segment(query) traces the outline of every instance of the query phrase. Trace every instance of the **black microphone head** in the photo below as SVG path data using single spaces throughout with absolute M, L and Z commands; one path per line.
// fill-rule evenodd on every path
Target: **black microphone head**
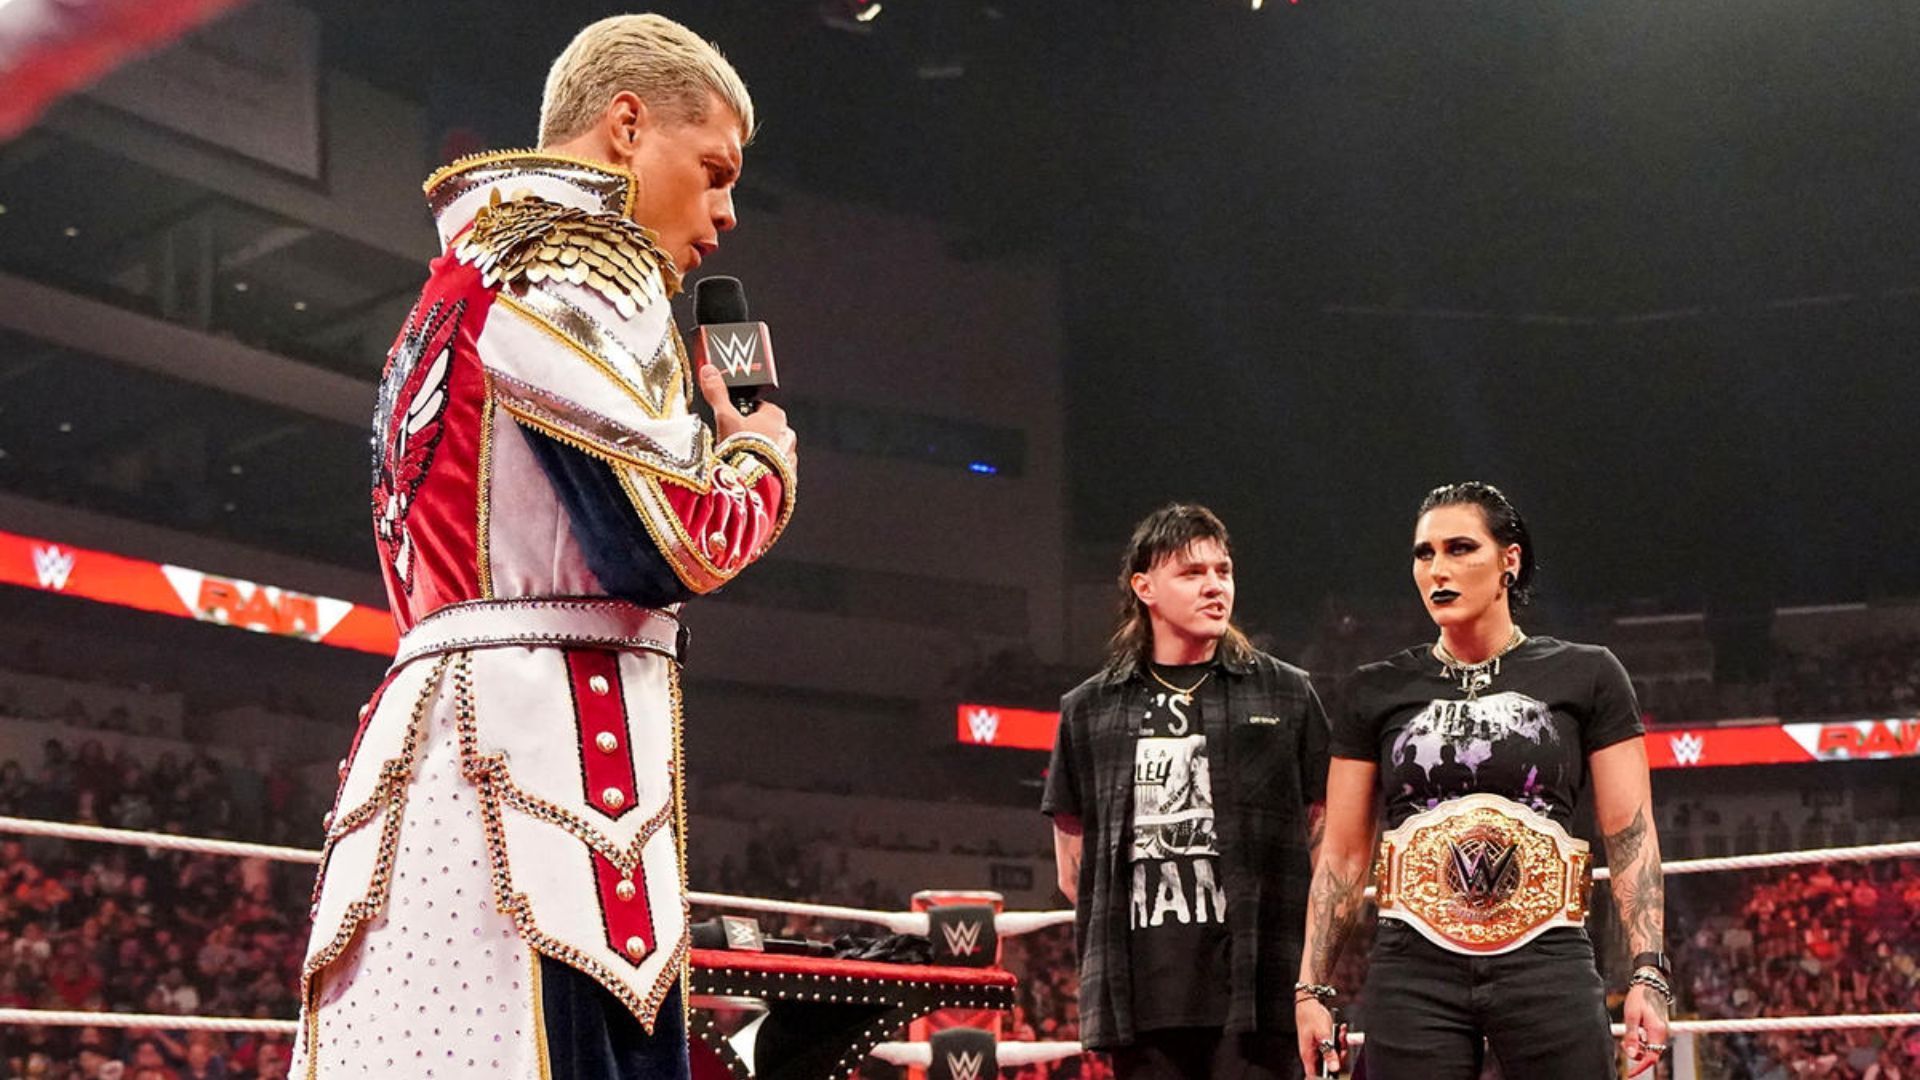
M 695 290 L 696 324 L 715 324 L 744 323 L 749 321 L 747 302 L 741 282 L 734 277 L 717 275 L 703 278 L 696 283 Z

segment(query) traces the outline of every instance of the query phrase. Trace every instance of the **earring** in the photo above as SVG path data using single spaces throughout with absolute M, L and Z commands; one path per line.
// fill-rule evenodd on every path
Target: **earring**
M 1502 585 L 1509 589 L 1513 588 L 1517 581 L 1516 575 L 1511 571 L 1507 571 L 1502 574 Z

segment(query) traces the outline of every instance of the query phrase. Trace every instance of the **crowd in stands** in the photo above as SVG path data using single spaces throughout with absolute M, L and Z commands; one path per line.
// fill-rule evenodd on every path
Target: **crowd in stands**
M 1920 638 L 1889 635 L 1846 643 L 1828 652 L 1778 652 L 1773 663 L 1777 714 L 1786 717 L 1836 717 L 1913 716 L 1920 705 Z
M 1669 933 L 1682 995 L 1679 1014 L 1711 1019 L 1780 1015 L 1821 1015 L 1912 1011 L 1920 998 L 1920 859 L 1867 863 L 1839 863 L 1726 875 L 1703 875 L 1670 879 Z M 1721 1037 L 1702 1040 L 1704 1075 L 1740 1080 L 1910 1080 L 1920 1076 L 1920 1026 L 1905 1028 Z
M 0 836 L 0 1006 L 291 1018 L 311 877 L 307 867 Z M 1672 878 L 1668 910 L 1682 997 L 1677 1015 L 1709 1018 L 1909 1010 L 1920 1000 L 1920 860 Z M 289 771 L 257 772 L 203 753 L 156 754 L 148 760 L 77 729 L 139 730 L 139 718 L 109 713 L 66 716 L 72 740 L 47 740 L 35 765 L 0 760 L 0 814 L 310 846 L 327 792 L 304 792 Z M 191 1035 L 181 1030 L 0 1026 L 0 1080 L 267 1080 L 285 1075 L 289 1046 L 281 1037 Z M 998 856 L 998 844 L 947 838 L 941 843 L 876 820 L 872 828 L 833 838 L 777 826 L 757 833 L 740 857 L 701 862 L 695 845 L 694 888 L 897 910 L 908 898 L 850 870 L 847 847 Z M 1749 1080 L 1920 1080 L 1920 1028 L 1702 1039 L 1701 1075 Z M 1893 840 L 1884 816 L 1857 821 L 1845 807 L 1807 798 L 1798 810 L 1732 808 L 1722 799 L 1690 797 L 1660 807 L 1663 846 L 1669 859 Z M 1819 656 L 1782 654 L 1772 687 L 1781 715 L 1911 715 L 1920 704 L 1920 640 L 1893 640 Z M 1071 1040 L 1078 1037 L 1071 927 L 1005 939 L 1003 963 L 1021 977 L 1016 1009 L 1005 1025 L 1008 1039 Z M 1022 701 L 1042 705 L 1061 688 L 1062 671 L 999 657 L 991 667 L 1024 675 Z M 1111 1066 L 1090 1056 L 1020 1070 L 1020 1080 L 1105 1080 Z M 823 939 L 875 928 L 762 916 L 769 935 Z M 1364 1013 L 1365 937 L 1346 951 L 1337 981 Z M 863 1071 L 892 1078 L 892 1069 L 871 1063 Z
M 294 1015 L 298 967 L 305 943 L 311 869 L 260 860 L 193 855 L 132 847 L 9 837 L 0 839 L 0 1007 L 285 1018 Z M 234 770 L 209 757 L 141 763 L 125 753 L 110 757 L 96 741 L 71 754 L 56 740 L 43 747 L 45 764 L 32 775 L 16 761 L 0 762 L 0 814 L 239 839 L 282 840 L 296 821 L 316 821 L 316 813 L 288 777 L 268 777 L 255 798 L 235 792 Z M 290 1047 L 284 1038 L 221 1035 L 165 1029 L 76 1028 L 0 1025 L 0 1067 L 6 1080 L 274 1080 L 285 1076 Z

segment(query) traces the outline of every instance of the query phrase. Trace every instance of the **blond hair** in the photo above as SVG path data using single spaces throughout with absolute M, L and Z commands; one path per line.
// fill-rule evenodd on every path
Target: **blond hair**
M 554 62 L 545 84 L 540 119 L 540 144 L 548 147 L 580 135 L 597 122 L 616 93 L 635 92 L 651 109 L 664 110 L 671 119 L 694 123 L 705 122 L 710 93 L 718 95 L 741 120 L 743 142 L 754 133 L 754 108 L 743 81 L 717 48 L 680 24 L 657 14 L 617 15 L 593 23 L 580 32 Z

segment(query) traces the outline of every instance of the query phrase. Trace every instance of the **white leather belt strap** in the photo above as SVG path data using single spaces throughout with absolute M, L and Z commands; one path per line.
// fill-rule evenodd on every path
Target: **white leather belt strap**
M 648 608 L 612 598 L 569 598 L 565 599 L 516 599 L 472 601 L 446 606 L 425 617 L 401 638 L 393 665 L 397 668 L 418 659 L 446 652 L 512 646 L 593 647 L 650 651 L 678 659 L 681 652 L 681 625 L 674 611 Z

